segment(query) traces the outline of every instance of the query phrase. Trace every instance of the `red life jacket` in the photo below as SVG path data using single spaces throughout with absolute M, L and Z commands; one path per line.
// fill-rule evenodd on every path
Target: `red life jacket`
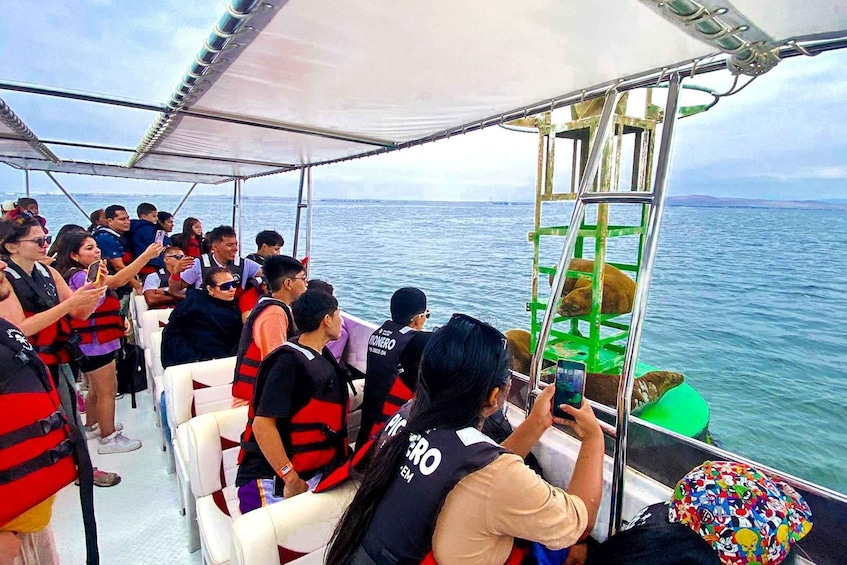
M 254 339 L 253 329 L 257 318 L 268 307 L 280 307 L 285 311 L 288 321 L 288 335 L 282 337 L 285 341 L 299 335 L 289 307 L 281 301 L 270 297 L 262 297 L 252 310 L 243 327 L 239 343 L 232 390 L 233 397 L 248 401 L 252 401 L 256 378 L 262 358 L 261 352 Z
M 397 376 L 386 398 L 382 408 L 382 421 L 374 423 L 370 433 L 371 437 L 375 437 L 380 432 L 387 421 L 395 414 L 399 411 L 402 406 L 412 399 L 414 392 L 408 388 L 399 376 Z
M 0 494 L 0 527 L 48 498 L 78 477 L 66 418 L 49 374 L 44 364 L 38 359 L 34 349 L 21 332 L 5 320 L 0 319 L 0 382 Z
M 7 267 L 5 271 L 26 317 L 30 317 L 34 315 L 48 310 L 59 304 L 58 290 L 50 272 L 43 264 L 36 263 L 31 275 L 27 273 L 12 260 L 7 260 Z M 64 317 L 30 337 L 29 341 L 40 358 L 49 367 L 69 362 L 70 357 L 65 346 L 71 334 L 68 318 Z
M 70 319 L 70 327 L 80 335 L 82 344 L 94 344 L 94 336 L 98 337 L 97 342 L 101 344 L 120 339 L 125 335 L 126 329 L 124 318 L 120 313 L 121 303 L 115 292 L 111 289 L 106 292 L 104 301 L 91 315 L 87 320 Z M 80 269 L 72 269 L 67 278 L 69 279 Z
M 346 422 L 348 399 L 347 384 L 342 376 L 343 369 L 338 366 L 331 354 L 325 349 L 323 354 L 317 357 L 312 351 L 293 342 L 286 342 L 267 357 L 265 366 L 271 367 L 277 358 L 284 355 L 294 355 L 297 361 L 298 368 L 311 382 L 311 398 L 307 404 L 295 412 L 286 420 L 277 424 L 284 448 L 298 474 L 308 479 L 319 471 L 328 472 L 346 460 L 349 452 Z M 252 431 L 255 403 L 251 401 L 247 426 L 242 436 L 239 464 L 247 453 L 263 457 Z M 316 375 L 316 364 L 330 363 L 333 369 L 331 378 Z M 257 374 L 257 396 L 261 394 L 266 368 Z

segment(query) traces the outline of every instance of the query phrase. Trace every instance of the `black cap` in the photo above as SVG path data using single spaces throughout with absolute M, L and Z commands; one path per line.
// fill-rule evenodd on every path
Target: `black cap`
M 426 296 L 420 289 L 412 287 L 405 287 L 398 290 L 393 294 L 390 304 L 391 317 L 394 322 L 404 324 L 409 323 L 413 317 L 426 311 L 427 305 Z

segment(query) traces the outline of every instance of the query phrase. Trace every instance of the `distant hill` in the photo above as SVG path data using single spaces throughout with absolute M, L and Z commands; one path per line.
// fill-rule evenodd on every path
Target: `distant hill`
M 821 209 L 847 210 L 847 200 L 843 199 L 813 200 L 794 200 L 790 201 L 755 199 L 713 197 L 704 195 L 687 195 L 681 196 L 668 197 L 667 202 L 668 206 L 709 207 L 765 208 Z

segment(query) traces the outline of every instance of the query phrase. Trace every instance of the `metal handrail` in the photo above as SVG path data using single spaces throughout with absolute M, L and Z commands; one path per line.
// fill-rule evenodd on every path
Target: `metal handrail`
M 642 330 L 646 311 L 656 252 L 665 203 L 665 194 L 667 186 L 676 123 L 680 89 L 680 76 L 675 72 L 671 77 L 665 114 L 667 118 L 664 124 L 662 138 L 657 161 L 657 170 L 653 188 L 654 200 L 650 212 L 646 236 L 645 247 L 637 278 L 637 288 L 633 303 L 631 323 L 618 391 L 614 465 L 611 502 L 610 536 L 619 531 L 622 519 L 624 479 L 627 459 L 627 441 L 632 392 Z
M 529 390 L 534 391 L 539 383 L 545 347 L 549 337 L 555 315 L 556 304 L 561 295 L 566 277 L 567 265 L 574 251 L 579 231 L 578 227 L 582 224 L 585 212 L 585 204 L 580 197 L 589 191 L 597 175 L 604 147 L 612 128 L 614 112 L 618 93 L 616 89 L 610 89 L 607 94 L 599 123 L 577 194 L 569 225 L 574 228 L 568 230 L 551 289 L 542 323 L 541 331 L 536 342 L 536 348 L 531 361 Z M 527 402 L 527 415 L 531 408 L 531 402 Z

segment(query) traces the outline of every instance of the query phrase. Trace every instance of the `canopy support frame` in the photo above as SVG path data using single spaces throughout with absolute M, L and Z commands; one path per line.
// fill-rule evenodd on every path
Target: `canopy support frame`
M 175 216 L 192 193 L 196 187 L 198 183 L 194 182 L 183 197 L 178 204 L 173 212 L 174 217 Z
M 55 178 L 49 171 L 43 171 L 45 174 L 59 189 L 75 206 L 83 215 L 86 219 L 86 221 L 90 221 L 89 214 L 85 210 L 73 197 Z

